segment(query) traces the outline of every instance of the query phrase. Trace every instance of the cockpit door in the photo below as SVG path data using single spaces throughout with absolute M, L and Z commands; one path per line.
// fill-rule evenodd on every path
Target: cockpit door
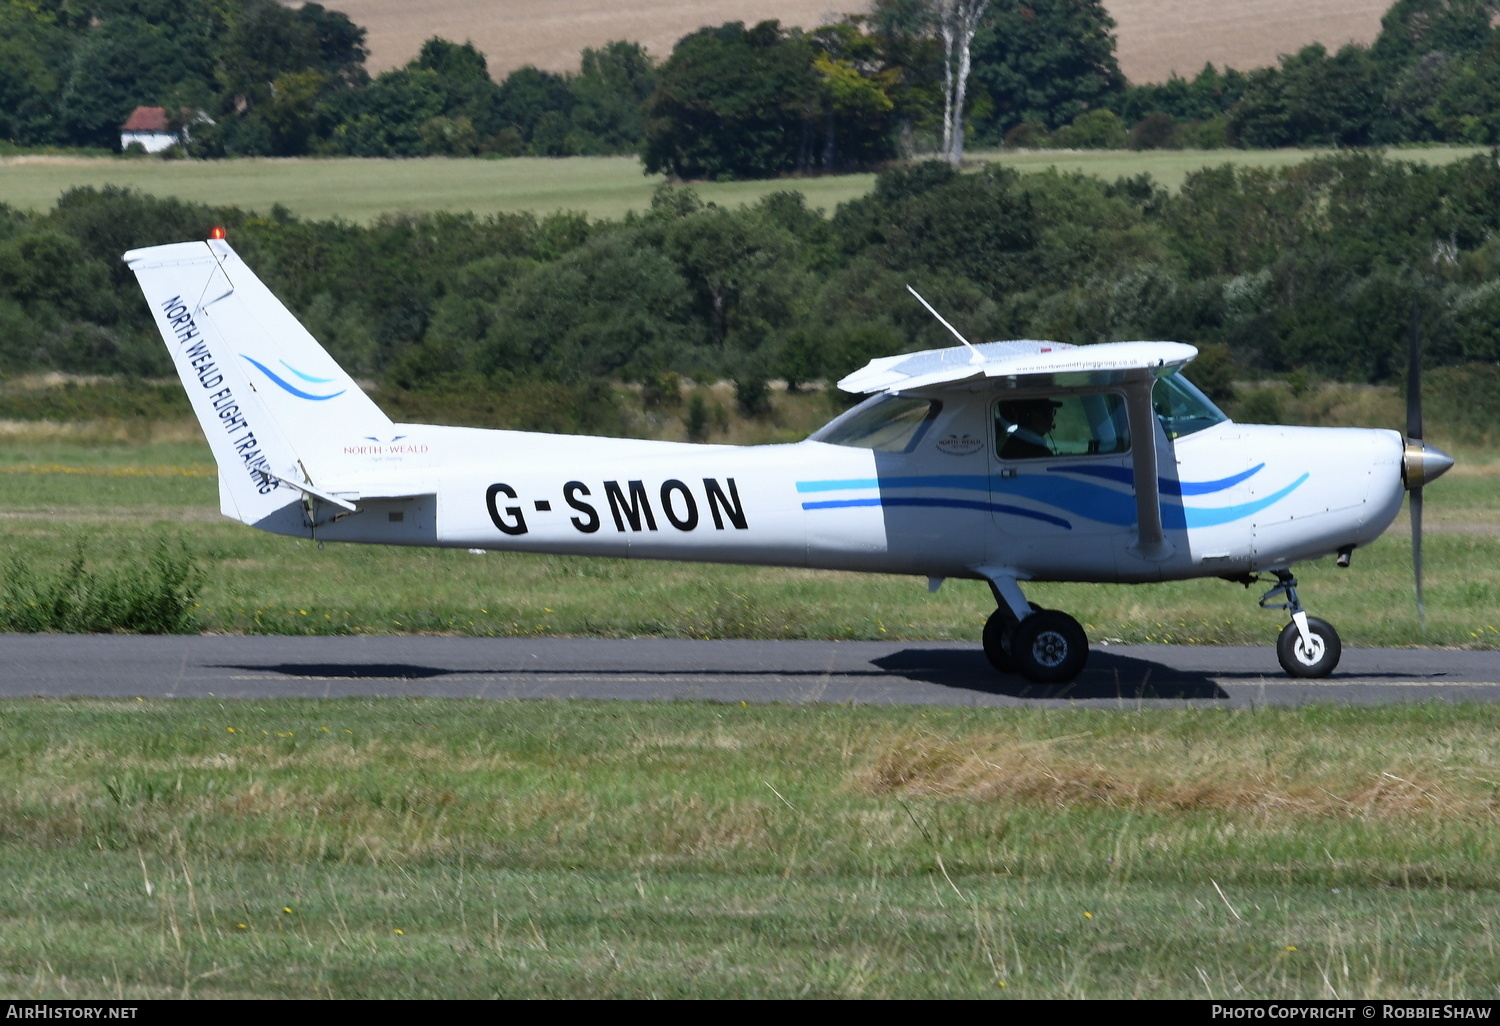
M 1125 395 L 1122 391 L 1002 394 L 992 405 L 991 504 L 996 526 L 992 563 L 1021 567 L 1046 567 L 1053 574 L 1097 579 L 1115 568 L 1115 551 L 1133 531 L 1136 513 L 1131 456 L 1131 436 Z

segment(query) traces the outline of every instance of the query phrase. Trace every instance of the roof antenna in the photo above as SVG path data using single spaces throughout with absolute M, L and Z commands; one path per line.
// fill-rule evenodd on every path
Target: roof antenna
M 908 291 L 945 327 L 966 347 L 971 351 L 970 364 L 980 364 L 985 362 L 984 356 L 956 329 L 945 319 L 911 286 L 907 284 Z

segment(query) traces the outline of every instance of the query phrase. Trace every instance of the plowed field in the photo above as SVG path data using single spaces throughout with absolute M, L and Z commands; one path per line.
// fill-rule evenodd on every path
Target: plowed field
M 580 49 L 618 39 L 638 40 L 660 58 L 668 54 L 677 39 L 699 27 L 737 20 L 749 23 L 772 18 L 804 27 L 814 27 L 827 15 L 864 6 L 859 0 L 661 0 L 625 6 L 613 0 L 329 0 L 327 5 L 345 12 L 368 29 L 372 70 L 383 70 L 408 61 L 431 35 L 474 42 L 489 58 L 491 71 L 498 76 L 527 63 L 555 71 L 576 70 Z M 1132 81 L 1158 81 L 1174 70 L 1191 76 L 1207 61 L 1242 69 L 1272 63 L 1276 56 L 1317 40 L 1334 49 L 1345 42 L 1373 40 L 1387 0 L 1128 0 L 1106 0 L 1118 24 L 1119 56 L 1123 70 Z

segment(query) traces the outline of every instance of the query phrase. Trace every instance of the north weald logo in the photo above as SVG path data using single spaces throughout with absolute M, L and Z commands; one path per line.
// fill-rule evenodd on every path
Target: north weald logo
M 242 357 L 259 370 L 270 380 L 285 391 L 301 399 L 316 401 L 325 401 L 343 394 L 348 390 L 342 389 L 329 394 L 319 394 L 297 386 L 254 358 L 242 353 Z M 335 382 L 336 378 L 319 378 L 300 371 L 283 360 L 278 362 L 293 376 L 310 385 L 325 385 Z
M 985 444 L 983 439 L 966 433 L 962 435 L 951 433 L 937 440 L 936 446 L 939 452 L 949 455 L 960 456 L 965 456 L 973 454 L 981 450 Z

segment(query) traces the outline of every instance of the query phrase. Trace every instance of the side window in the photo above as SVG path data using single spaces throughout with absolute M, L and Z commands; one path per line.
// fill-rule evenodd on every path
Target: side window
M 1156 381 L 1153 393 L 1154 408 L 1168 438 L 1173 439 L 1185 436 L 1204 430 L 1228 419 L 1209 398 L 1178 372 Z
M 1112 393 L 1105 394 L 1049 396 L 1003 399 L 996 404 L 996 434 L 998 454 L 1003 460 L 1020 460 L 1072 456 L 1117 454 L 1129 451 L 1129 433 L 1123 396 Z
M 933 400 L 893 395 L 881 395 L 862 403 L 812 434 L 810 439 L 831 444 L 890 452 L 910 452 L 920 440 L 941 409 L 941 404 Z

